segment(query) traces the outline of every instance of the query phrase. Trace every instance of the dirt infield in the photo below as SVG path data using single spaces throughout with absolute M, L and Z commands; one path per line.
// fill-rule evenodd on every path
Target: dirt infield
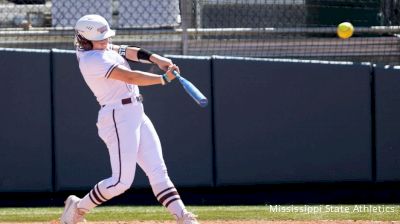
M 400 224 L 400 221 L 356 221 L 352 220 L 338 221 L 323 220 L 317 221 L 270 221 L 248 220 L 241 221 L 199 221 L 203 224 Z M 123 221 L 118 221 L 116 222 L 86 222 L 86 224 L 176 224 L 176 222 L 170 221 L 165 222 L 157 221 L 133 221 L 129 222 Z M 18 224 L 59 224 L 59 221 L 53 221 L 51 222 L 40 222 L 22 223 Z M 16 224 L 16 222 L 8 223 L 4 222 L 0 222 L 0 224 Z

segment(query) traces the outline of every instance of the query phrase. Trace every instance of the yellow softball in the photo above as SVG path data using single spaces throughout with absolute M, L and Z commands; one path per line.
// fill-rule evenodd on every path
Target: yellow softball
M 340 38 L 345 39 L 349 38 L 353 35 L 354 29 L 353 25 L 351 23 L 347 22 L 342 22 L 344 23 L 340 23 L 337 28 L 337 34 Z

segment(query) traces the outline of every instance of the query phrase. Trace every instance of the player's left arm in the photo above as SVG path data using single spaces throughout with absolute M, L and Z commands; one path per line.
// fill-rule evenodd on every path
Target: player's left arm
M 112 45 L 112 49 L 128 60 L 144 63 L 156 64 L 161 70 L 166 71 L 168 70 L 168 67 L 174 65 L 171 59 L 162 56 L 148 50 L 136 46 L 116 45 Z M 177 71 L 180 72 L 178 67 Z

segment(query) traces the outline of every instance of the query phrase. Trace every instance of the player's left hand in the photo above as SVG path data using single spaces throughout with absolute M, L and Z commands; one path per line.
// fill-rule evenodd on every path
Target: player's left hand
M 171 65 L 169 65 L 167 70 L 166 73 L 168 77 L 171 81 L 176 78 L 175 73 L 174 75 L 173 71 L 178 71 L 176 72 L 180 73 L 179 67 L 177 65 L 173 64 Z

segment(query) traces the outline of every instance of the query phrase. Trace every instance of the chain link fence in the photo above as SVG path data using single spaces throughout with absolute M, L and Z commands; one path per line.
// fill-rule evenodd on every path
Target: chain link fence
M 100 14 L 108 20 L 113 29 L 117 29 L 117 36 L 113 38 L 112 42 L 142 46 L 162 54 L 205 55 L 314 59 L 331 60 L 362 61 L 389 64 L 400 64 L 400 0 L 227 0 L 145 0 L 8 0 L 0 0 L 0 47 L 6 48 L 73 49 L 73 27 L 78 19 L 85 14 Z M 354 37 L 346 40 L 339 39 L 336 35 L 336 26 L 343 21 L 351 22 L 355 27 Z

